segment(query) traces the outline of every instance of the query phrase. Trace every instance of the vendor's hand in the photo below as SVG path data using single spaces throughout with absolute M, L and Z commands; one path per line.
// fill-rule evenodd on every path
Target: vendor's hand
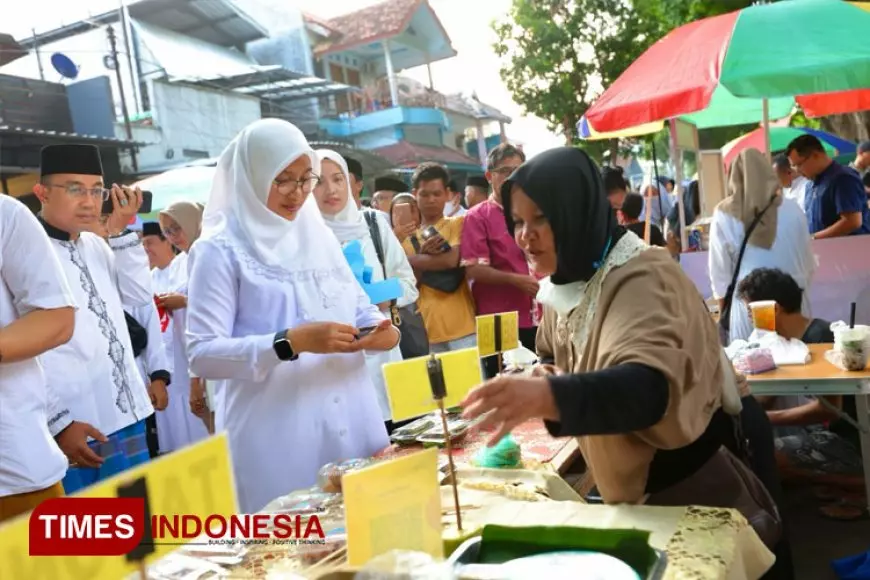
M 356 338 L 359 332 L 357 328 L 345 324 L 330 322 L 316 322 L 298 326 L 287 331 L 286 336 L 296 354 L 304 352 L 323 354 L 355 352 L 361 350 L 360 343 Z
M 153 407 L 157 411 L 162 411 L 166 409 L 168 405 L 168 396 L 166 383 L 161 378 L 150 382 L 148 389 L 149 396 Z
M 514 282 L 514 286 L 519 289 L 525 294 L 534 298 L 537 294 L 539 289 L 539 282 L 534 277 L 530 276 L 518 275 Z
M 109 235 L 114 236 L 118 235 L 124 231 L 135 217 L 143 202 L 141 189 L 137 188 L 121 187 L 116 184 L 112 186 L 110 195 L 113 202 L 113 212 L 109 217 L 106 224 Z
M 399 337 L 398 332 L 393 326 L 389 318 L 378 323 L 377 328 L 367 335 L 358 339 L 357 343 L 361 350 L 390 350 L 398 344 Z M 388 337 L 386 333 L 390 333 Z
M 170 312 L 176 310 L 187 308 L 187 298 L 185 295 L 178 293 L 168 293 L 157 296 L 157 304 L 161 307 Z
M 531 375 L 534 377 L 544 377 L 563 374 L 561 370 L 553 364 L 536 364 L 532 369 Z
M 202 419 L 206 417 L 209 412 L 207 404 L 205 381 L 199 378 L 190 378 L 190 391 L 189 400 L 190 410 L 192 414 Z
M 436 255 L 444 252 L 443 246 L 445 242 L 444 238 L 440 235 L 436 235 L 425 240 L 421 245 L 420 252 L 424 254 Z
M 387 301 L 377 304 L 377 306 L 380 310 L 385 312 L 389 311 L 391 307 L 392 301 Z
M 69 460 L 71 466 L 98 468 L 104 463 L 104 459 L 95 453 L 88 444 L 87 438 L 91 437 L 102 444 L 109 440 L 99 430 L 87 423 L 74 421 L 55 437 L 57 444 Z
M 393 229 L 394 233 L 400 242 L 404 241 L 407 237 L 414 233 L 417 227 L 412 223 L 407 224 L 402 224 L 396 225 Z
M 528 420 L 537 418 L 554 421 L 559 421 L 559 413 L 547 378 L 512 375 L 504 375 L 485 382 L 470 392 L 461 403 L 464 418 L 471 419 L 489 413 L 480 424 L 482 429 L 495 428 L 495 435 L 489 438 L 487 445 L 493 446 L 520 424 Z

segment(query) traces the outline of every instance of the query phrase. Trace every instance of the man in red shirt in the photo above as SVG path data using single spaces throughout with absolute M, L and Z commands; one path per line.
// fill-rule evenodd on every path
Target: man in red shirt
M 524 253 L 517 245 L 512 232 L 508 232 L 501 200 L 501 185 L 526 160 L 523 152 L 512 145 L 504 143 L 492 150 L 488 157 L 486 177 L 490 181 L 493 190 L 488 200 L 469 209 L 466 215 L 462 235 L 460 264 L 466 268 L 466 273 L 471 282 L 477 315 L 517 311 L 518 315 L 520 342 L 534 352 L 537 328 L 534 324 L 533 315 L 534 299 L 538 290 L 538 282 L 530 273 Z M 484 368 L 488 377 L 496 376 L 497 370 L 497 357 L 484 358 Z

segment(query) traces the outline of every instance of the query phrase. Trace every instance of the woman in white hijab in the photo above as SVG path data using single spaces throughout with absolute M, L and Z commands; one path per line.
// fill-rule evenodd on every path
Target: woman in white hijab
M 369 456 L 388 445 L 375 390 L 367 370 L 363 351 L 392 350 L 399 342 L 399 333 L 368 298 L 354 278 L 339 245 L 324 222 L 310 193 L 320 179 L 313 170 L 317 158 L 299 129 L 285 121 L 265 118 L 248 126 L 229 145 L 220 158 L 204 218 L 202 235 L 191 251 L 188 321 L 188 346 L 191 370 L 205 379 L 220 381 L 216 389 L 216 430 L 228 431 L 240 507 L 245 514 L 258 510 L 275 497 L 314 485 L 321 465 L 344 459 Z M 363 336 L 360 327 L 372 331 Z
M 320 168 L 321 181 L 315 190 L 315 198 L 326 224 L 333 232 L 342 246 L 353 241 L 360 241 L 366 265 L 372 268 L 372 282 L 382 281 L 386 277 L 399 279 L 404 293 L 396 302 L 396 306 L 400 308 L 415 302 L 419 295 L 416 286 L 416 278 L 401 244 L 393 232 L 387 215 L 378 211 L 358 209 L 350 190 L 349 174 L 345 160 L 336 152 L 326 149 L 315 151 L 321 163 Z M 381 368 L 383 364 L 402 360 L 401 350 L 397 347 L 387 352 L 368 353 L 366 358 L 372 382 L 378 387 L 379 401 L 388 432 L 392 430 L 391 413 Z M 375 220 L 383 255 L 383 264 L 380 259 L 375 244 L 372 230 L 367 220 Z M 391 304 L 386 302 L 377 306 L 388 315 Z
M 718 204 L 713 213 L 709 238 L 708 267 L 713 294 L 718 299 L 721 313 L 728 288 L 738 266 L 739 254 L 746 232 L 760 213 L 761 218 L 749 237 L 744 255 L 739 264 L 737 284 L 756 268 L 777 268 L 792 276 L 804 292 L 802 309 L 803 315 L 810 316 L 808 292 L 815 272 L 816 262 L 805 214 L 795 200 L 783 196 L 778 179 L 765 155 L 756 149 L 742 150 L 730 166 L 728 182 L 728 196 Z M 732 297 L 729 325 L 731 341 L 738 339 L 748 339 L 753 329 L 750 313 L 743 302 Z

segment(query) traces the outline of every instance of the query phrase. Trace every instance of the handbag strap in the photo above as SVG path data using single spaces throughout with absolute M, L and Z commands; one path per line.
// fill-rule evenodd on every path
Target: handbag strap
M 739 251 L 738 256 L 732 277 L 723 300 L 723 308 L 720 314 L 720 319 L 721 323 L 730 325 L 730 314 L 733 297 L 735 291 L 742 262 L 750 237 L 760 222 L 766 212 L 773 204 L 778 197 L 774 194 L 766 206 L 758 213 L 750 224 L 746 231 Z
M 366 210 L 364 214 L 378 259 L 382 267 L 383 276 L 386 281 L 387 273 L 385 265 L 385 255 L 382 238 L 380 233 L 380 229 L 375 212 L 377 210 Z M 392 299 L 390 305 L 390 310 L 394 325 L 399 326 L 401 321 L 397 306 L 397 299 Z
M 385 265 L 385 256 L 382 239 L 380 233 L 380 228 L 374 210 L 366 210 L 364 213 L 364 217 L 367 223 L 377 256 L 382 268 L 384 279 L 386 279 L 387 275 Z

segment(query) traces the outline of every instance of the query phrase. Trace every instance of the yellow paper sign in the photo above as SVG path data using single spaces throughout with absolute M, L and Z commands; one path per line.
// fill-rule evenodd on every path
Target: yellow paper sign
M 125 472 L 81 491 L 74 497 L 117 497 L 119 487 L 139 478 L 145 477 L 148 493 L 148 499 L 152 515 L 197 515 L 203 518 L 214 513 L 227 517 L 236 513 L 237 507 L 227 439 L 225 434 L 219 434 L 204 441 Z M 25 579 L 79 580 L 86 578 L 105 580 L 121 580 L 137 570 L 138 565 L 126 561 L 125 556 L 91 556 L 71 557 L 61 556 L 29 557 L 28 516 L 23 516 L 0 527 L 0 579 Z M 179 548 L 171 539 L 156 539 L 155 552 L 146 557 L 146 563 L 151 563 Z
M 398 362 L 383 364 L 382 369 L 391 409 L 391 417 L 395 422 L 423 415 L 437 410 L 438 406 L 433 397 L 427 369 L 428 355 Z M 441 361 L 447 392 L 444 404 L 447 408 L 457 406 L 469 391 L 482 382 L 480 366 L 477 349 L 471 348 L 452 352 L 436 354 L 436 358 Z
M 423 552 L 439 559 L 443 558 L 441 499 L 437 465 L 438 451 L 432 448 L 347 474 L 341 479 L 345 503 L 349 566 L 361 566 L 373 558 L 392 550 L 409 550 Z
M 477 338 L 479 357 L 485 357 L 519 348 L 518 329 L 518 312 L 507 312 L 476 317 Z M 497 340 L 496 326 L 500 328 L 499 336 L 500 340 Z

